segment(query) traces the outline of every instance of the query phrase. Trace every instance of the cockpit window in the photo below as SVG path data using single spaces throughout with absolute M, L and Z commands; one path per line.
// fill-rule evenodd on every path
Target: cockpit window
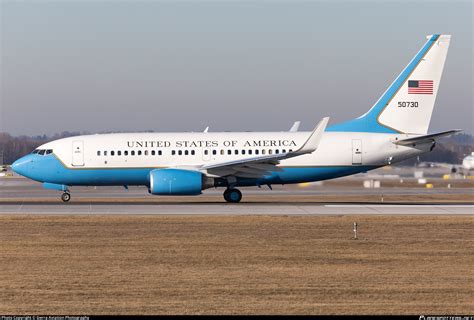
M 51 154 L 54 151 L 51 149 L 35 149 L 32 153 L 32 154 L 45 155 Z

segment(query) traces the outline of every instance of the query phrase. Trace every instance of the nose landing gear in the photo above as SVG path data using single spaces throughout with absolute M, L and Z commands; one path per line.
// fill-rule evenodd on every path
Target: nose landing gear
M 241 201 L 242 197 L 242 193 L 237 189 L 233 188 L 230 188 L 225 190 L 223 195 L 225 200 L 228 202 L 233 203 L 237 203 Z
M 64 192 L 61 196 L 61 200 L 64 202 L 68 202 L 71 198 L 71 196 L 69 192 Z

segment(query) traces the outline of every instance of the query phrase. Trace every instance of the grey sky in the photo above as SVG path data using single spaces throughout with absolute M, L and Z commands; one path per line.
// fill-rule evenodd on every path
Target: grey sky
M 472 86 L 473 63 L 472 2 L 439 1 L 358 2 L 354 1 L 302 2 L 172 2 L 144 1 L 140 2 L 50 1 L 1 1 L 1 95 L 0 130 L 15 134 L 47 134 L 64 131 L 199 131 L 210 125 L 212 131 L 231 130 L 287 130 L 294 120 L 303 120 L 302 129 L 310 129 L 321 117 L 329 115 L 333 123 L 357 117 L 367 111 L 424 43 L 426 35 L 435 33 L 453 34 L 453 38 L 431 124 L 430 131 L 460 128 L 469 133 L 474 133 Z

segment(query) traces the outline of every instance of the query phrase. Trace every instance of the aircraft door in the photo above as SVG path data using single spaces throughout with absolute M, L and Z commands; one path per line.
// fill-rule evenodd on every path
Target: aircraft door
M 354 139 L 353 141 L 352 139 L 352 164 L 355 165 L 361 165 L 362 163 L 362 140 L 358 139 Z
M 83 141 L 73 141 L 72 146 L 72 166 L 84 166 L 84 158 Z

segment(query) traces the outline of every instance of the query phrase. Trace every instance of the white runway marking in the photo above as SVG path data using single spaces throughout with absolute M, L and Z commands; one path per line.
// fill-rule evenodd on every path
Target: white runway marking
M 358 207 L 381 207 L 386 208 L 390 207 L 403 208 L 415 208 L 426 207 L 447 208 L 451 208 L 455 207 L 462 208 L 474 208 L 474 205 L 441 205 L 419 204 L 412 204 L 408 205 L 404 204 L 396 205 L 398 204 L 385 204 L 387 205 L 381 204 L 330 204 L 329 205 L 325 205 L 325 207 Z
M 366 211 L 368 210 L 372 210 L 376 212 L 376 214 L 396 214 L 400 215 L 409 214 L 453 214 L 474 215 L 474 205 L 431 205 L 427 204 L 415 205 L 397 205 L 389 204 L 385 205 L 381 204 L 376 204 L 372 205 L 368 204 L 340 204 L 331 204 L 329 205 L 325 205 L 326 208 L 331 209 L 344 209 L 349 212 L 355 210 L 364 212 L 359 214 L 371 214 Z M 344 213 L 349 214 L 351 213 Z

